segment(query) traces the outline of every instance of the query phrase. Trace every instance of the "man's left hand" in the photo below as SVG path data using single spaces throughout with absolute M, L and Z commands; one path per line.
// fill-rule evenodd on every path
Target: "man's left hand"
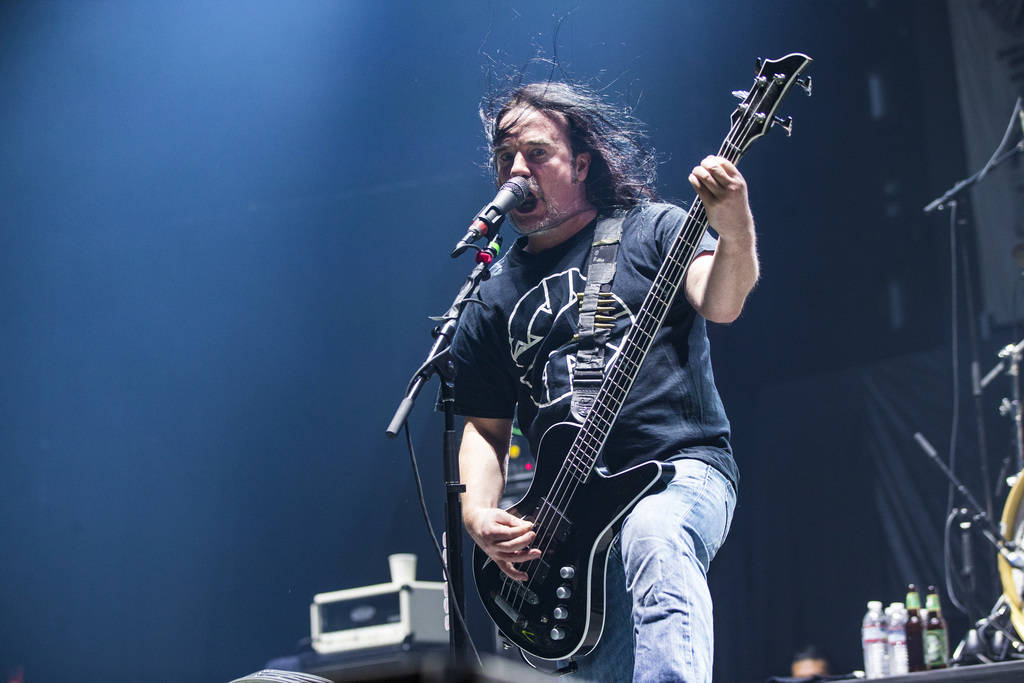
M 690 174 L 689 181 L 703 203 L 706 210 L 710 226 L 726 241 L 743 242 L 752 242 L 754 238 L 754 223 L 748 200 L 746 181 L 735 165 L 723 157 L 717 156 L 708 156 Z

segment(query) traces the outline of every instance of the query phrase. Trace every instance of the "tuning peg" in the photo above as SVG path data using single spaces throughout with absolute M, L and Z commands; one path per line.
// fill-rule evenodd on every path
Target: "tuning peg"
M 731 92 L 731 95 L 740 100 L 745 100 L 748 96 L 750 92 L 743 90 L 736 90 Z
M 763 59 L 761 58 L 756 58 L 755 63 L 755 75 L 756 75 L 760 74 L 762 67 L 763 63 Z
M 812 79 L 810 75 L 806 76 L 800 77 L 795 81 L 806 93 L 809 97 L 812 93 Z
M 773 117 L 773 124 L 781 127 L 784 129 L 787 136 L 791 136 L 793 124 L 792 116 L 789 116 L 784 119 L 780 116 L 777 115 Z

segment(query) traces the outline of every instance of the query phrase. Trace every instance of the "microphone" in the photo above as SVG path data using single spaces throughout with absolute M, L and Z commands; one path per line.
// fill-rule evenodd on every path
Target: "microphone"
M 467 232 L 450 254 L 452 258 L 458 257 L 474 242 L 484 236 L 489 235 L 498 228 L 508 212 L 522 204 L 526 199 L 528 195 L 529 182 L 523 177 L 513 177 L 503 184 L 492 201 L 483 207 L 471 224 Z

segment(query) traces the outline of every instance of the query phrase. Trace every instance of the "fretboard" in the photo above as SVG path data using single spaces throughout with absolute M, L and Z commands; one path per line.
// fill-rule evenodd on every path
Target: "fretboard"
M 593 404 L 562 466 L 572 471 L 575 479 L 586 479 L 595 464 L 642 364 L 667 316 L 670 307 L 682 284 L 687 268 L 694 257 L 707 228 L 707 217 L 699 197 L 692 204 L 684 222 L 653 282 L 632 326 L 628 331 L 615 361 L 608 370 Z

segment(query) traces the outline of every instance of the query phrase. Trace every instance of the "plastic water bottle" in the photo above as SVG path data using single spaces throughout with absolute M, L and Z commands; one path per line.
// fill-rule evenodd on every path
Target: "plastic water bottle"
M 868 610 L 865 615 L 862 624 L 862 640 L 864 656 L 864 670 L 867 678 L 882 678 L 885 674 L 885 665 L 887 645 L 887 626 L 880 601 L 871 601 L 867 603 Z
M 905 630 L 908 614 L 902 602 L 893 602 L 887 611 L 889 616 L 888 625 L 888 670 L 887 675 L 900 675 L 909 673 L 906 630 Z
M 883 676 L 888 676 L 892 673 L 890 660 L 891 658 L 891 654 L 888 639 L 889 630 L 890 626 L 893 622 L 893 614 L 894 604 L 891 604 L 884 609 L 885 627 L 885 656 L 883 666 Z

